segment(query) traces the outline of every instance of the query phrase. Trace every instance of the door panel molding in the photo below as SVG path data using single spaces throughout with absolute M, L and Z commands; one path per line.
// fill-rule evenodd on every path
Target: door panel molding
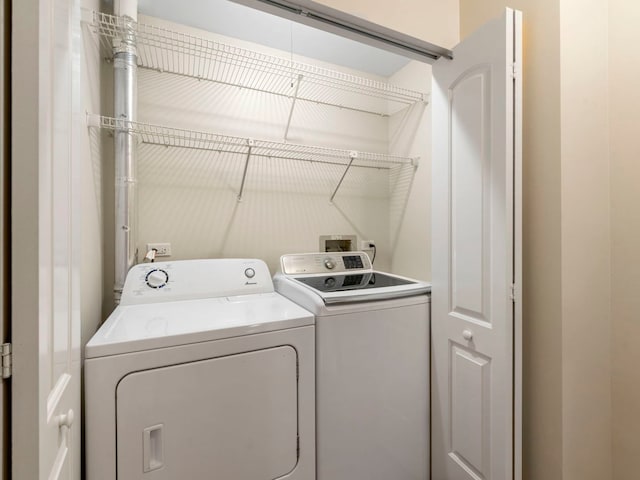
M 491 285 L 489 281 L 490 256 L 489 215 L 485 213 L 490 202 L 490 174 L 491 143 L 488 136 L 492 132 L 489 123 L 491 116 L 491 67 L 485 64 L 471 68 L 454 80 L 448 91 L 450 126 L 449 146 L 450 214 L 451 236 L 452 240 L 449 251 L 451 265 L 450 292 L 451 303 L 450 310 L 472 321 L 491 323 L 490 303 Z M 471 194 L 475 201 L 466 201 Z

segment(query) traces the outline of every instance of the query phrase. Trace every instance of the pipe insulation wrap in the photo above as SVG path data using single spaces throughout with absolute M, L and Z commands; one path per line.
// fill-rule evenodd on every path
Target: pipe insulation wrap
M 115 157 L 115 274 L 114 293 L 115 303 L 119 303 L 126 276 L 130 268 L 137 263 L 137 252 L 136 247 L 137 235 L 136 174 L 136 140 L 135 135 L 126 129 L 114 131 Z M 134 45 L 126 41 L 126 48 L 120 47 L 114 56 L 114 113 L 116 118 L 129 121 L 135 121 L 137 117 L 137 58 Z

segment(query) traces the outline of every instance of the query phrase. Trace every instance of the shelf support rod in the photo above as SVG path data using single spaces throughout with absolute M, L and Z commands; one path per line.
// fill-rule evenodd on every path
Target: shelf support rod
M 349 154 L 350 160 L 338 183 L 333 192 L 330 198 L 330 203 L 332 203 L 348 172 L 352 165 L 354 160 L 358 157 L 358 152 L 352 150 Z
M 293 94 L 291 106 L 286 127 L 284 136 L 284 140 L 287 140 L 293 113 L 297 98 L 298 98 L 298 93 L 301 81 L 302 81 L 303 75 L 299 74 L 297 78 L 294 94 Z
M 244 167 L 242 179 L 239 193 L 237 197 L 237 201 L 241 203 L 243 195 L 248 168 L 248 167 L 252 152 L 252 149 L 255 143 L 252 138 L 248 138 L 247 141 L 248 149 Z

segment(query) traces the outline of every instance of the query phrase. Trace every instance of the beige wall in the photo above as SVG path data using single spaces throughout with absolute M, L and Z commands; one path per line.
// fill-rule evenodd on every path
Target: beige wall
M 450 49 L 459 42 L 459 0 L 396 0 L 392 2 L 388 0 L 316 0 L 317 2 L 415 37 Z
M 608 100 L 606 94 L 608 83 L 608 56 L 607 29 L 608 0 L 561 0 L 560 5 L 561 33 L 560 40 L 561 64 L 561 168 L 562 288 L 563 478 L 569 480 L 604 480 L 612 477 L 611 427 L 611 346 L 610 287 L 609 171 Z
M 619 52 L 634 42 L 622 33 L 626 30 L 637 37 L 629 8 L 635 9 L 636 19 L 640 9 L 619 1 L 623 9 L 613 12 L 609 26 L 609 6 L 617 3 L 609 0 L 511 1 L 510 6 L 525 11 L 524 254 L 525 429 L 524 450 L 525 479 L 633 479 L 629 464 L 638 453 L 638 430 L 631 406 L 640 402 L 627 390 L 636 369 L 620 366 L 633 364 L 634 349 L 622 347 L 621 339 L 640 334 L 624 327 L 634 324 L 616 311 L 616 304 L 626 304 L 622 311 L 629 312 L 637 289 L 622 273 L 625 267 L 632 273 L 633 240 L 621 232 L 629 225 L 623 206 L 633 204 L 634 185 L 628 183 L 629 171 L 623 165 L 639 150 L 620 140 L 617 122 L 627 127 L 638 124 L 637 117 L 618 115 L 616 107 L 630 112 L 628 92 L 634 88 L 630 82 L 627 89 L 618 85 L 619 74 L 629 79 L 628 65 L 634 62 Z M 461 31 L 463 37 L 492 13 L 473 0 L 461 0 Z M 614 353 L 614 383 L 612 407 L 612 349 Z M 613 159 L 610 184 L 610 130 Z M 506 2 L 496 1 L 494 15 Z M 615 151 L 624 150 L 616 164 Z M 619 249 L 626 240 L 629 253 Z M 611 116 L 608 89 L 611 84 Z M 612 291 L 614 318 L 612 323 L 611 304 Z M 611 45 L 606 41 L 611 30 Z M 615 336 L 611 344 L 612 324 Z
M 615 480 L 626 480 L 638 478 L 637 460 L 640 456 L 640 418 L 637 413 L 640 403 L 640 375 L 637 370 L 640 363 L 640 323 L 639 319 L 640 305 L 640 98 L 638 92 L 637 80 L 640 73 L 640 51 L 637 46 L 640 41 L 640 3 L 626 0 L 609 0 L 609 72 L 611 81 L 609 85 L 610 115 L 612 276 L 613 364 L 613 455 Z
M 554 480 L 562 478 L 562 381 L 561 362 L 562 358 L 561 245 L 561 220 L 560 213 L 561 191 L 560 161 L 561 153 L 560 130 L 560 53 L 557 47 L 559 35 L 560 13 L 557 0 L 515 0 L 507 3 L 524 12 L 524 52 L 523 187 L 523 358 L 524 363 L 523 408 L 523 460 L 524 478 L 528 480 Z M 507 2 L 500 0 L 460 0 L 461 39 L 485 22 L 501 14 Z

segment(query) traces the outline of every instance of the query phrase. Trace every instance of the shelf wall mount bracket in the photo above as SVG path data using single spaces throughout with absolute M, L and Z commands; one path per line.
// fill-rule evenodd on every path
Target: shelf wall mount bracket
M 237 202 L 242 202 L 245 185 L 248 170 L 249 162 L 251 157 L 253 146 L 254 148 L 255 143 L 254 139 L 248 137 L 247 142 L 247 146 L 248 146 L 245 163 L 242 177 L 240 189 L 237 198 Z
M 350 151 L 349 154 L 350 159 L 342 175 L 331 196 L 329 200 L 333 204 L 334 199 L 344 180 L 354 161 L 354 160 L 358 158 L 358 151 Z
M 298 95 L 300 84 L 304 76 L 300 73 L 297 77 L 295 85 L 295 89 L 294 93 L 292 97 L 292 101 L 288 117 L 287 124 L 285 129 L 284 138 L 285 142 L 288 139 L 288 135 L 295 106 L 296 102 L 298 98 Z

